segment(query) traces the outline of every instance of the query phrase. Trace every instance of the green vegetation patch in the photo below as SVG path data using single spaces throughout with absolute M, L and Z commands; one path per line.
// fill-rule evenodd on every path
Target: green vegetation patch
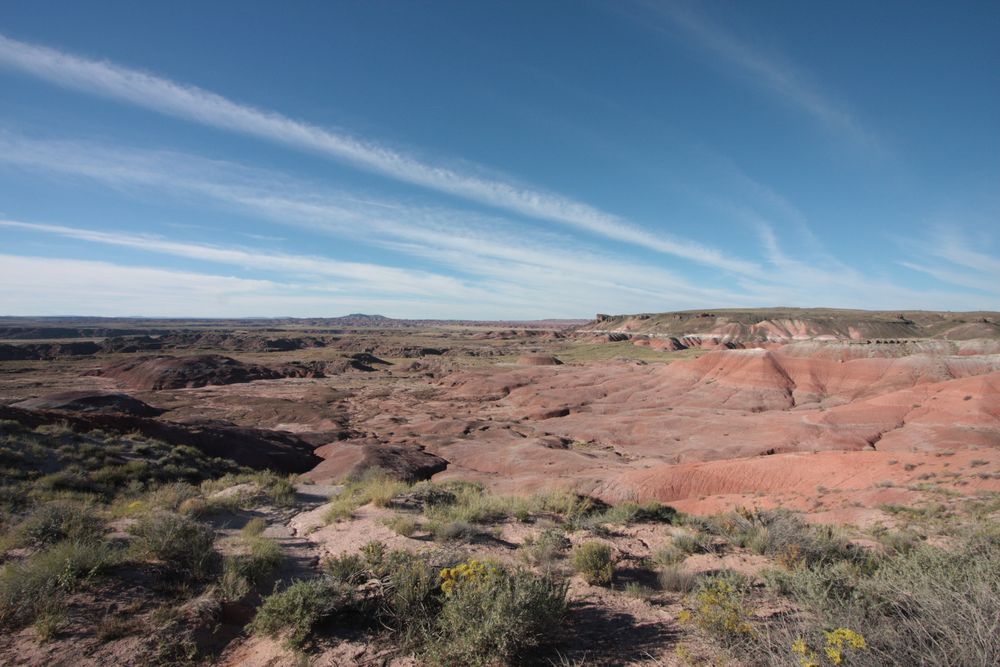
M 133 434 L 75 433 L 67 427 L 55 428 L 50 425 L 31 430 L 16 422 L 6 421 L 0 438 L 0 500 L 7 511 L 17 512 L 37 501 L 68 496 L 93 499 L 106 502 L 125 490 L 135 493 L 166 483 L 181 481 L 194 483 L 243 469 L 231 461 L 206 456 L 198 449 L 183 445 L 177 446 Z
M 215 532 L 210 526 L 179 514 L 167 512 L 157 512 L 141 517 L 137 523 L 129 528 L 132 552 L 136 557 L 155 560 L 179 575 L 195 579 L 203 578 L 209 571 L 217 555 L 214 549 Z
M 612 558 L 612 550 L 609 545 L 599 542 L 584 542 L 574 549 L 572 555 L 572 560 L 574 568 L 588 584 L 606 586 L 610 585 L 614 574 L 614 566 Z
M 15 628 L 34 621 L 42 614 L 58 610 L 66 593 L 72 592 L 84 581 L 117 563 L 120 559 L 120 553 L 107 543 L 98 541 L 62 541 L 19 563 L 5 565 L 0 572 L 0 627 Z
M 326 561 L 324 577 L 298 582 L 266 598 L 250 628 L 255 632 L 282 638 L 292 647 L 301 648 L 313 640 L 320 625 L 337 615 L 351 615 L 388 630 L 405 646 L 430 664 L 483 666 L 499 664 L 520 664 L 528 652 L 548 641 L 566 614 L 566 585 L 551 578 L 497 563 L 468 560 L 443 569 L 434 565 L 425 557 L 402 551 L 389 551 L 381 543 L 370 543 L 358 554 L 343 554 Z

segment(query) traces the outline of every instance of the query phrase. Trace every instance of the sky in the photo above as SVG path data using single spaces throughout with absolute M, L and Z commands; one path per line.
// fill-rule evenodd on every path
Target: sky
M 1000 7 L 998 2 L 707 2 L 551 0 L 540 2 L 393 1 L 351 2 L 36 2 L 0 3 L 0 314 L 178 317 L 331 317 L 359 311 L 403 318 L 502 319 L 589 318 L 595 314 L 774 306 L 1000 311 Z

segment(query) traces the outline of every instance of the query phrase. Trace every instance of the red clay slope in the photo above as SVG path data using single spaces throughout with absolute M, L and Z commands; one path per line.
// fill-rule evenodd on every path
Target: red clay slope
M 970 357 L 917 355 L 900 358 L 818 359 L 761 350 L 734 350 L 709 353 L 697 360 L 645 366 L 619 363 L 475 371 L 451 375 L 440 382 L 455 401 L 496 400 L 495 416 L 523 421 L 570 440 L 605 444 L 634 456 L 657 458 L 665 462 L 725 459 L 776 452 L 873 449 L 937 449 L 976 445 L 1000 447 L 1000 355 Z

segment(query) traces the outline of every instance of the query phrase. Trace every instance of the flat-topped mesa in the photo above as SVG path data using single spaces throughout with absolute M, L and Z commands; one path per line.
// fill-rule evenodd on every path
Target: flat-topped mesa
M 1000 314 L 983 312 L 969 313 L 874 311 L 819 309 L 774 308 L 749 310 L 686 311 L 655 314 L 608 315 L 600 313 L 595 320 L 574 330 L 579 335 L 645 336 L 672 338 L 687 342 L 687 347 L 706 347 L 730 343 L 751 344 L 784 343 L 803 340 L 851 340 L 858 341 L 881 340 L 900 341 L 926 339 L 960 340 L 981 339 L 1000 339 Z

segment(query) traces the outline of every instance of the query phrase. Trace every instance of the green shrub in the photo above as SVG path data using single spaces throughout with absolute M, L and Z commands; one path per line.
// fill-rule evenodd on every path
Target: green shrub
M 291 633 L 291 644 L 301 646 L 319 621 L 354 601 L 343 596 L 330 605 L 327 596 L 320 594 L 329 586 L 353 586 L 367 580 L 365 604 L 355 604 L 354 611 L 370 610 L 379 626 L 391 630 L 405 649 L 419 652 L 432 664 L 463 665 L 484 665 L 504 661 L 515 664 L 524 651 L 539 644 L 557 626 L 565 611 L 566 586 L 523 570 L 510 571 L 498 565 L 483 565 L 472 562 L 439 571 L 428 563 L 426 558 L 401 551 L 388 551 L 382 543 L 375 542 L 367 544 L 359 554 L 343 554 L 327 560 L 324 567 L 331 576 L 331 584 L 315 584 L 321 591 L 300 591 L 293 604 L 279 597 L 280 607 L 261 611 L 255 624 L 256 632 Z M 473 569 L 484 576 L 463 576 L 459 574 Z
M 367 566 L 374 571 L 379 572 L 385 563 L 388 552 L 386 545 L 378 540 L 372 540 L 363 545 L 360 551 L 361 556 L 363 557 Z
M 359 553 L 334 555 L 324 563 L 324 569 L 334 581 L 353 586 L 366 582 L 377 585 L 364 587 L 367 591 L 375 591 L 375 597 L 368 597 L 368 609 L 372 611 L 380 626 L 394 631 L 402 638 L 404 647 L 415 648 L 428 631 L 440 606 L 440 591 L 437 571 L 428 564 L 424 558 L 402 550 L 387 551 L 384 544 L 374 541 L 365 545 Z
M 19 564 L 5 566 L 0 573 L 0 626 L 15 627 L 31 622 L 45 610 L 56 611 L 60 605 L 59 601 L 64 594 L 75 589 L 79 582 L 90 577 L 117 562 L 117 554 L 108 544 L 99 542 L 77 542 L 68 541 L 59 543 Z
M 48 424 L 44 424 L 37 427 L 33 430 L 36 434 L 57 437 L 62 437 L 74 435 L 74 431 L 70 424 L 66 421 L 61 421 Z
M 250 581 L 240 571 L 239 563 L 232 559 L 227 557 L 223 563 L 223 572 L 219 579 L 218 584 L 220 598 L 225 601 L 237 601 L 242 599 L 250 593 L 252 589 Z
M 822 646 L 827 628 L 859 628 L 865 637 L 864 665 L 1000 665 L 1000 636 L 997 632 L 997 620 L 1000 616 L 1000 535 L 989 527 L 978 532 L 958 534 L 946 550 L 923 544 L 890 555 L 874 563 L 833 562 L 767 573 L 769 585 L 792 598 L 810 613 L 770 630 L 757 649 L 761 662 L 787 650 L 787 646 L 801 636 L 809 650 Z
M 656 592 L 651 588 L 636 581 L 631 581 L 626 583 L 623 589 L 623 592 L 626 596 L 639 599 L 647 599 Z
M 427 481 L 423 481 L 417 483 L 412 486 L 407 495 L 413 502 L 419 504 L 422 509 L 454 503 L 456 499 L 455 493 L 449 489 L 456 483 L 438 483 Z
M 430 519 L 439 523 L 485 524 L 500 521 L 514 514 L 516 506 L 520 506 L 519 501 L 509 497 L 493 495 L 484 490 L 482 486 L 468 483 L 449 483 L 444 486 L 453 499 L 449 502 L 440 502 L 425 509 L 425 513 Z
M 269 574 L 280 565 L 284 557 L 282 549 L 279 543 L 273 539 L 258 535 L 242 538 L 249 550 L 249 555 L 252 565 L 249 569 L 252 579 Z
M 37 637 L 40 642 L 47 642 L 52 640 L 56 637 L 66 624 L 66 615 L 65 611 L 52 609 L 43 611 L 34 619 L 33 626 Z
M 606 544 L 598 542 L 587 542 L 578 546 L 573 550 L 572 561 L 574 568 L 588 584 L 605 586 L 611 583 L 614 570 L 611 547 Z
M 542 566 L 548 565 L 554 561 L 570 546 L 570 542 L 560 530 L 550 528 L 545 530 L 535 538 L 526 538 L 521 552 L 529 563 Z
M 351 518 L 359 507 L 370 503 L 378 507 L 384 507 L 389 505 L 395 497 L 405 492 L 410 488 L 410 484 L 394 478 L 386 471 L 376 468 L 367 469 L 362 475 L 348 479 L 341 491 L 331 498 L 331 506 L 323 517 L 327 523 Z
M 241 534 L 245 537 L 253 537 L 260 536 L 267 529 L 267 522 L 263 518 L 258 516 L 251 519 L 245 524 L 241 530 Z
M 154 507 L 165 510 L 175 511 L 186 501 L 196 498 L 200 498 L 201 494 L 198 488 L 185 482 L 176 482 L 160 486 L 149 494 L 149 503 Z
M 352 495 L 343 492 L 331 498 L 330 505 L 323 516 L 324 522 L 328 524 L 343 520 L 348 520 L 353 518 L 355 512 L 360 506 L 364 504 L 361 499 Z
M 656 564 L 664 567 L 673 566 L 684 561 L 688 554 L 674 543 L 673 540 L 655 551 L 653 555 L 653 559 Z
M 674 536 L 672 540 L 672 545 L 683 554 L 693 554 L 701 551 L 701 542 L 696 536 L 689 533 L 682 533 Z
M 770 555 L 787 567 L 794 567 L 800 564 L 811 565 L 821 563 L 828 563 L 838 560 L 866 560 L 870 555 L 856 549 L 852 549 L 847 539 L 837 528 L 830 526 L 813 526 L 786 510 L 760 511 L 739 510 L 721 519 L 721 530 L 737 545 L 747 547 L 757 553 Z
M 565 525 L 568 530 L 584 529 L 592 525 L 592 517 L 601 510 L 601 505 L 592 497 L 564 491 L 559 491 L 541 497 L 540 502 L 543 509 L 558 514 L 563 518 Z
M 887 531 L 883 535 L 879 536 L 878 540 L 885 548 L 888 554 L 895 555 L 908 553 L 915 548 L 921 543 L 922 539 L 920 535 L 913 531 L 907 530 L 900 530 L 898 531 Z
M 279 476 L 273 473 L 269 473 L 259 481 L 263 495 L 274 505 L 280 507 L 289 507 L 294 506 L 296 499 L 297 492 L 292 478 Z
M 247 489 L 233 495 L 241 498 L 241 505 L 249 506 L 256 502 L 263 502 L 282 507 L 295 505 L 296 495 L 294 476 L 289 476 L 266 470 L 265 471 L 233 473 L 229 472 L 213 479 L 208 479 L 201 482 L 201 493 L 210 497 L 219 492 L 240 485 L 248 485 Z
M 134 526 L 128 529 L 132 537 L 131 546 L 135 554 L 141 558 L 150 558 L 160 561 L 180 574 L 194 578 L 200 578 L 207 573 L 215 557 L 213 546 L 214 540 L 214 532 L 211 527 L 187 517 L 171 513 L 162 512 L 142 517 Z
M 93 481 L 85 472 L 78 470 L 65 469 L 38 478 L 34 483 L 34 490 L 51 498 L 59 492 L 68 492 L 79 495 L 95 497 L 105 495 L 110 491 L 107 487 Z
M 431 634 L 427 639 L 425 655 L 432 664 L 481 666 L 497 664 L 521 664 L 528 650 L 543 643 L 560 625 L 566 610 L 566 586 L 549 578 L 537 576 L 525 570 L 508 571 L 501 566 L 480 565 L 478 574 L 454 579 L 445 578 L 445 582 L 454 582 L 448 589 Z
M 480 484 L 458 481 L 450 481 L 440 483 L 422 482 L 415 485 L 402 496 L 402 500 L 420 505 L 428 517 L 439 523 L 460 522 L 475 524 L 490 524 L 512 518 L 522 522 L 530 522 L 534 515 L 544 512 L 557 512 L 568 507 L 576 496 L 562 492 L 541 496 L 526 497 L 497 495 L 489 492 Z
M 353 584 L 362 583 L 367 577 L 367 565 L 365 559 L 361 556 L 357 554 L 349 554 L 345 553 L 329 557 L 324 563 L 324 570 L 336 581 Z
M 620 525 L 629 525 L 637 523 L 672 523 L 677 513 L 675 509 L 654 501 L 645 504 L 623 503 L 616 505 L 593 517 L 593 521 L 597 523 L 606 523 Z
M 1000 635 L 997 624 L 1000 614 L 1000 541 L 983 543 L 974 539 L 949 551 L 927 546 L 918 547 L 907 553 L 885 561 L 872 575 L 859 579 L 855 592 L 840 609 L 826 609 L 831 618 L 841 619 L 845 613 L 855 614 L 853 623 L 864 629 L 874 654 L 895 660 L 902 664 L 1000 664 Z
M 410 537 L 419 529 L 420 525 L 418 521 L 412 517 L 406 516 L 396 516 L 382 520 L 383 522 L 390 530 L 404 537 Z
M 251 632 L 277 638 L 283 635 L 289 647 L 299 649 L 306 645 L 315 627 L 321 622 L 352 603 L 352 596 L 347 589 L 327 578 L 316 579 L 297 581 L 284 590 L 273 594 L 265 598 L 249 627 Z
M 272 539 L 257 535 L 242 538 L 238 553 L 227 556 L 224 562 L 224 571 L 230 570 L 238 574 L 251 583 L 259 584 L 275 570 L 281 563 L 284 557 L 280 544 Z
M 844 627 L 822 632 L 822 641 L 810 642 L 800 636 L 791 645 L 792 652 L 798 656 L 801 665 L 818 664 L 822 654 L 825 663 L 834 665 L 849 664 L 861 664 L 854 661 L 854 657 L 859 656 L 869 647 L 863 635 L 851 629 Z
M 728 646 L 747 641 L 755 636 L 755 631 L 750 622 L 750 613 L 745 603 L 745 590 L 739 585 L 734 583 L 730 577 L 720 576 L 706 577 L 699 585 L 694 597 L 694 608 L 683 612 L 680 617 L 682 622 L 691 622 Z
M 342 554 L 327 559 L 323 567 L 335 583 L 352 588 L 367 581 L 365 601 L 357 608 L 370 614 L 369 620 L 377 621 L 379 627 L 389 629 L 399 638 L 405 650 L 419 650 L 432 634 L 434 621 L 441 607 L 442 597 L 437 569 L 431 567 L 424 558 L 401 550 L 388 551 L 381 542 L 370 542 L 357 554 Z
M 387 476 L 375 476 L 367 479 L 365 483 L 364 493 L 367 501 L 377 507 L 387 507 L 396 496 L 408 489 L 410 485 L 406 483 Z
M 381 625 L 393 629 L 401 637 L 404 648 L 416 647 L 429 636 L 441 605 L 440 592 L 440 581 L 435 570 L 425 561 L 404 551 L 394 551 L 387 555 L 374 574 L 382 581 L 382 597 L 377 610 L 377 615 Z
M 189 498 L 180 503 L 177 509 L 178 513 L 195 519 L 215 516 L 228 513 L 235 513 L 247 505 L 247 498 L 237 494 L 232 495 L 214 496 L 207 498 L 200 496 Z
M 43 548 L 65 540 L 84 542 L 99 541 L 105 532 L 105 523 L 90 505 L 63 501 L 53 501 L 38 507 L 20 524 L 13 530 L 12 541 L 18 546 L 28 546 L 34 548 Z
M 478 529 L 470 523 L 463 521 L 432 521 L 426 526 L 436 540 L 445 541 L 466 541 L 475 538 L 479 533 Z
M 845 561 L 838 561 L 833 563 L 817 564 L 810 567 L 801 567 L 790 570 L 784 569 L 765 572 L 765 580 L 773 589 L 786 594 L 793 594 L 796 598 L 809 604 L 830 605 L 842 604 L 854 597 L 856 589 L 865 573 L 858 565 Z
M 696 586 L 698 582 L 698 576 L 683 570 L 675 565 L 668 565 L 660 568 L 657 577 L 660 588 L 667 591 L 682 593 L 687 593 L 693 590 Z
M 421 482 L 396 494 L 396 500 L 403 503 L 418 504 L 431 521 L 440 524 L 455 522 L 471 524 L 489 524 L 512 518 L 527 523 L 540 513 L 552 513 L 562 516 L 566 524 L 574 528 L 586 527 L 583 523 L 596 521 L 598 512 L 605 507 L 610 513 L 615 510 L 589 497 L 563 491 L 529 497 L 497 495 L 489 492 L 480 484 L 460 481 L 450 481 L 442 483 Z M 652 520 L 674 510 L 655 504 L 630 506 L 619 511 L 628 516 L 628 522 Z
M 662 504 L 656 501 L 650 501 L 639 506 L 634 517 L 633 522 L 638 523 L 672 523 L 678 518 L 678 513 L 676 509 L 670 506 Z
M 239 485 L 256 483 L 258 474 L 249 472 L 237 473 L 230 472 L 220 476 L 203 480 L 200 485 L 201 492 L 205 495 L 212 495 L 219 492 Z

